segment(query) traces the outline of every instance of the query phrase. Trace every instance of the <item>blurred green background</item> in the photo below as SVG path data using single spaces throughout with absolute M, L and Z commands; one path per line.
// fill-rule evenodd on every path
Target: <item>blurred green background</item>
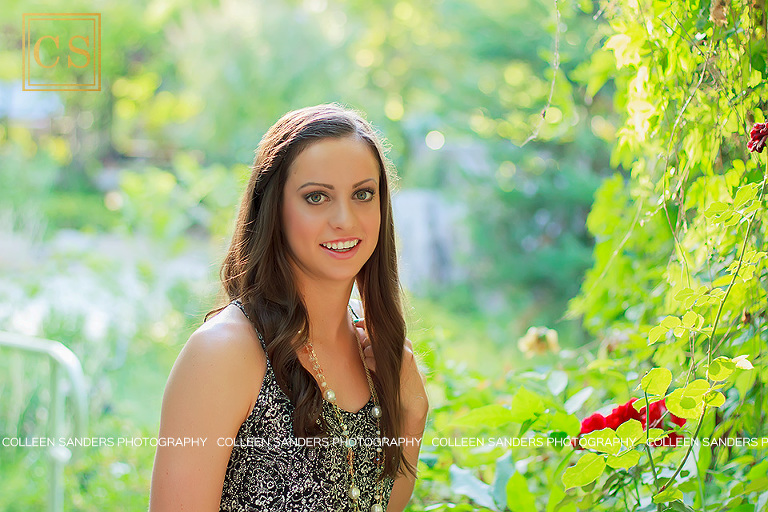
M 333 100 L 363 111 L 389 141 L 391 158 L 401 178 L 395 200 L 397 222 L 403 279 L 409 298 L 409 335 L 428 368 L 433 408 L 449 412 L 489 403 L 510 378 L 557 357 L 556 352 L 525 360 L 517 342 L 534 325 L 557 330 L 560 348 L 574 349 L 589 341 L 578 322 L 562 319 L 568 300 L 578 292 L 585 270 L 590 267 L 593 242 L 584 225 L 596 189 L 610 170 L 609 153 L 618 122 L 613 112 L 612 57 L 592 59 L 605 34 L 592 1 L 488 0 L 391 1 L 129 0 L 118 2 L 40 2 L 5 0 L 0 21 L 0 329 L 60 341 L 80 358 L 87 381 L 90 436 L 155 437 L 163 389 L 176 355 L 218 297 L 218 270 L 257 143 L 268 127 L 288 110 Z M 33 12 L 101 12 L 101 92 L 39 92 L 21 91 L 22 14 Z M 116 447 L 84 450 L 65 470 L 66 510 L 146 510 L 154 448 Z M 38 358 L 0 347 L 0 435 L 8 437 L 46 436 L 50 367 Z M 0 447 L 0 511 L 44 509 L 48 479 L 45 449 Z M 470 502 L 450 469 L 454 455 L 426 446 L 422 451 L 424 468 L 410 510 L 448 510 Z M 51 80 L 71 77 L 71 70 L 61 65 L 51 72 Z

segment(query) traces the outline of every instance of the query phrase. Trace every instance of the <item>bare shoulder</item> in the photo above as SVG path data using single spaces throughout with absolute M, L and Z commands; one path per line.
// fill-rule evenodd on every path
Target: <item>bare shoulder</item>
M 222 357 L 227 358 L 241 359 L 251 355 L 264 354 L 255 330 L 249 320 L 234 306 L 228 306 L 203 324 L 191 335 L 183 350 L 210 351 L 218 352 Z
M 241 312 L 233 307 L 228 307 L 205 323 L 190 336 L 174 364 L 164 392 L 158 438 L 199 439 L 199 444 L 181 448 L 158 444 L 153 470 L 150 497 L 150 510 L 160 512 L 168 510 L 218 510 L 225 473 L 232 449 L 231 444 L 221 443 L 220 439 L 234 439 L 255 402 L 266 368 L 266 357 L 254 329 Z
M 203 324 L 190 336 L 173 365 L 166 389 L 166 398 L 175 403 L 195 402 L 200 407 L 209 404 L 231 421 L 227 428 L 239 427 L 248 415 L 256 401 L 266 369 L 266 356 L 253 326 L 235 306 L 229 306 Z M 204 415 L 206 411 L 198 411 Z
M 183 381 L 196 380 L 207 381 L 207 385 L 223 393 L 222 401 L 239 409 L 244 421 L 255 402 L 266 370 L 266 358 L 255 330 L 251 324 L 236 307 L 231 306 L 226 308 L 200 326 L 189 338 L 178 357 L 171 374 L 171 379 L 177 378 Z

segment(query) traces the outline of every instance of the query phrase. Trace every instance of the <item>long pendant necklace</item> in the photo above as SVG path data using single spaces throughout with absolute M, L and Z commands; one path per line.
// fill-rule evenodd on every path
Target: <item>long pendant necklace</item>
M 354 511 L 359 511 L 360 507 L 358 502 L 361 492 L 355 481 L 354 466 L 353 462 L 354 458 L 353 446 L 357 443 L 352 439 L 346 424 L 342 418 L 339 408 L 336 403 L 336 394 L 328 385 L 313 348 L 311 340 L 307 339 L 305 345 L 320 385 L 324 399 L 330 403 L 335 413 L 342 431 L 341 433 L 344 440 L 344 444 L 347 449 L 347 457 L 349 468 L 350 485 L 348 493 Z M 375 419 L 377 436 L 381 436 L 381 420 L 382 412 L 369 370 L 365 362 L 362 346 L 357 332 L 357 328 L 353 327 L 361 359 L 364 367 L 374 406 L 371 410 L 371 416 Z M 382 499 L 379 480 L 374 484 L 374 501 L 369 512 L 383 512 Z M 379 444 L 376 448 L 376 461 L 377 475 L 381 473 L 383 464 L 383 457 L 382 448 Z M 355 314 L 350 305 L 350 313 Z

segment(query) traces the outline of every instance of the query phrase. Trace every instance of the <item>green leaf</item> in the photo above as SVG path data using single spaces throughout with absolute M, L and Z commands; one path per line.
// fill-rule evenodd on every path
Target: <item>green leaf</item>
M 750 481 L 754 480 L 760 477 L 764 477 L 768 472 L 768 459 L 766 459 L 752 467 L 746 476 L 745 480 Z
M 634 419 L 630 419 L 618 426 L 616 433 L 619 438 L 620 438 L 623 444 L 629 448 L 634 447 L 644 437 L 644 433 L 642 425 L 640 421 Z
M 635 450 L 631 450 L 621 455 L 607 455 L 607 465 L 615 469 L 627 469 L 636 465 L 640 459 L 640 453 Z
M 676 500 L 669 504 L 669 507 L 664 510 L 664 512 L 695 512 L 694 510 L 686 505 L 681 501 Z
M 704 404 L 702 398 L 705 393 L 709 390 L 709 385 L 707 381 L 703 379 L 697 379 L 688 384 L 686 387 L 673 391 L 670 395 L 666 397 L 666 406 L 670 412 L 679 417 L 689 419 L 695 419 L 699 417 L 703 411 Z
M 721 202 L 713 202 L 707 209 L 704 214 L 705 216 L 709 218 L 713 217 L 722 213 L 730 208 L 728 204 Z
M 647 432 L 647 437 L 644 435 L 642 439 L 642 443 L 652 443 L 664 438 L 668 435 L 662 429 L 654 428 L 650 428 Z
M 739 188 L 733 201 L 735 209 L 739 209 L 743 207 L 746 203 L 755 199 L 757 193 L 758 187 L 758 183 L 749 183 Z
M 712 361 L 708 369 L 708 379 L 715 381 L 722 381 L 729 377 L 734 370 L 736 366 L 729 358 L 721 356 Z
M 685 288 L 676 293 L 676 294 L 674 298 L 678 301 L 683 301 L 687 298 L 693 295 L 693 290 L 690 288 Z
M 750 482 L 745 486 L 745 493 L 760 492 L 764 491 L 764 490 L 768 489 L 768 477 L 764 476 L 761 476 Z
M 680 490 L 675 487 L 669 487 L 653 496 L 653 502 L 658 504 L 659 503 L 665 503 L 670 501 L 679 500 L 683 500 L 683 494 Z
M 621 441 L 617 436 L 614 430 L 606 427 L 600 430 L 594 431 L 584 435 L 579 441 L 580 446 L 598 451 L 599 452 L 612 454 L 614 455 L 620 452 L 621 448 Z
M 635 410 L 639 412 L 646 406 L 644 398 L 641 400 L 636 400 L 632 405 Z M 664 396 L 660 396 L 648 395 L 648 405 L 650 405 L 661 400 L 665 398 Z
M 680 326 L 682 322 L 679 317 L 673 316 L 668 316 L 661 322 L 661 326 L 665 327 L 668 329 L 676 328 Z
M 604 472 L 606 465 L 604 456 L 589 452 L 581 457 L 574 466 L 566 468 L 562 477 L 562 482 L 567 490 L 571 488 L 584 486 L 596 480 Z
M 706 405 L 710 407 L 718 407 L 722 406 L 725 402 L 725 398 L 723 394 L 717 391 L 711 391 L 704 395 L 703 401 Z
M 698 319 L 698 315 L 693 311 L 689 311 L 683 315 L 683 319 L 682 317 L 683 326 L 689 329 L 693 327 L 696 323 Z
M 649 395 L 664 395 L 672 381 L 672 374 L 670 370 L 666 368 L 653 368 L 643 377 L 639 386 L 640 389 Z
M 511 400 L 510 408 L 512 415 L 514 421 L 521 423 L 538 415 L 544 412 L 545 407 L 541 398 L 536 394 L 527 390 L 526 388 L 521 387 Z
M 507 502 L 510 509 L 515 512 L 536 512 L 537 510 L 534 493 L 533 495 L 528 487 L 527 481 L 523 475 L 516 472 L 509 479 L 506 486 Z
M 766 68 L 766 64 L 764 56 L 758 53 L 753 53 L 750 58 L 750 62 L 753 68 L 758 71 L 765 76 Z
M 556 431 L 560 431 L 574 437 L 577 436 L 580 430 L 580 422 L 576 416 L 559 411 L 557 411 L 553 414 L 551 414 L 548 426 L 549 429 Z
M 662 326 L 655 326 L 650 330 L 649 335 L 649 344 L 653 344 L 659 341 L 664 335 L 668 330 L 668 329 Z
M 589 0 L 579 0 L 578 4 L 580 9 L 585 13 L 588 14 L 592 14 L 594 7 L 593 2 Z
M 736 224 L 740 221 L 741 217 L 736 213 L 732 213 L 728 214 L 723 215 L 723 225 L 726 226 L 732 226 Z

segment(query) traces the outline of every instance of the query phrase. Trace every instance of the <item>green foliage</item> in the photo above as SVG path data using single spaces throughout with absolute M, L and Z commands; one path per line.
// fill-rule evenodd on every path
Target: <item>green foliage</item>
M 631 361 L 649 361 L 652 367 L 637 387 L 648 396 L 634 403 L 635 409 L 663 398 L 670 413 L 689 420 L 683 432 L 691 445 L 673 448 L 678 457 L 670 458 L 648 450 L 648 456 L 653 479 L 645 478 L 635 499 L 622 498 L 625 506 L 640 507 L 643 491 L 652 495 L 655 504 L 669 503 L 672 510 L 703 509 L 726 501 L 733 492 L 723 478 L 727 475 L 746 489 L 752 483 L 748 472 L 751 448 L 737 447 L 727 453 L 708 446 L 705 441 L 763 436 L 765 366 L 741 372 L 733 354 L 743 354 L 744 368 L 753 368 L 749 360 L 764 361 L 766 314 L 766 271 L 765 256 L 766 224 L 765 189 L 768 165 L 758 153 L 749 158 L 746 146 L 752 122 L 764 120 L 765 12 L 743 3 L 725 3 L 722 13 L 712 4 L 672 3 L 647 0 L 632 4 L 603 4 L 602 9 L 610 27 L 603 51 L 593 55 L 589 70 L 605 69 L 610 56 L 615 60 L 615 71 L 609 72 L 616 90 L 615 109 L 625 114 L 610 161 L 627 172 L 606 180 L 597 192 L 587 226 L 596 239 L 595 260 L 578 295 L 570 303 L 569 316 L 582 315 L 585 326 L 596 335 L 620 329 L 646 341 L 617 345 L 615 355 L 624 367 L 633 368 Z M 683 468 L 697 443 L 698 473 L 693 480 Z M 606 81 L 591 74 L 586 82 L 593 90 Z M 604 498 L 605 510 L 620 502 Z M 656 476 L 663 468 L 666 480 Z

